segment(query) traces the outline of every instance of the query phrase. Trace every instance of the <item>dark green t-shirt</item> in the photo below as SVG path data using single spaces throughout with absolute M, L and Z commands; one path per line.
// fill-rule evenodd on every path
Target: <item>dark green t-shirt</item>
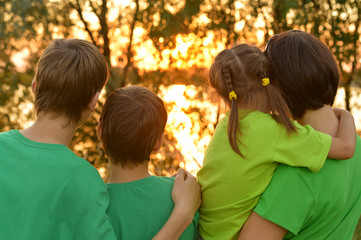
M 320 240 L 351 240 L 353 236 L 357 222 L 361 214 L 361 140 L 358 136 L 354 157 L 348 160 L 326 160 L 323 168 L 317 173 L 313 173 L 304 168 L 295 168 L 284 165 L 280 165 L 275 172 L 271 182 L 267 189 L 261 197 L 259 202 L 254 211 L 264 218 L 281 226 L 289 231 L 285 239 Z
M 110 198 L 110 203 L 108 213 L 118 239 L 131 240 L 139 240 L 152 239 L 159 231 L 167 221 L 173 210 L 174 206 L 171 196 L 171 192 L 173 187 L 174 179 L 175 178 L 150 176 L 136 181 L 124 183 L 111 183 L 107 184 L 107 188 Z M 199 214 L 197 212 L 192 223 L 187 228 L 180 237 L 181 240 L 192 240 L 198 238 L 198 232 L 197 228 L 199 219 Z
M 0 133 L 0 187 L 1 191 L 0 198 L 0 239 L 13 240 L 33 239 L 40 240 L 63 240 L 76 239 L 93 240 L 116 239 L 115 235 L 106 212 L 109 202 L 109 198 L 105 186 L 96 169 L 85 160 L 78 157 L 64 145 L 39 143 L 31 141 L 23 136 L 19 131 L 13 130 L 8 132 Z

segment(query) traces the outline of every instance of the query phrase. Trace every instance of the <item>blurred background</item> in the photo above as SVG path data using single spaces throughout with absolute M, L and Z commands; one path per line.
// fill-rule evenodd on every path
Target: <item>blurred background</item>
M 202 165 L 204 152 L 218 121 L 226 111 L 225 106 L 218 101 L 208 87 L 208 69 L 218 52 L 237 43 L 246 42 L 264 48 L 269 38 L 274 34 L 293 29 L 304 30 L 320 38 L 332 51 L 338 63 L 342 76 L 335 105 L 350 110 L 355 117 L 357 130 L 361 131 L 361 70 L 361 0 L 301 0 L 297 1 L 283 0 L 75 0 L 0 0 L 0 132 L 15 128 L 21 129 L 32 124 L 34 119 L 33 96 L 30 87 L 37 61 L 45 47 L 55 38 L 78 38 L 85 39 L 95 44 L 103 53 L 110 67 L 110 77 L 94 115 L 76 132 L 70 147 L 74 151 L 95 166 L 105 181 L 108 177 L 107 162 L 106 157 L 96 136 L 95 129 L 105 98 L 113 89 L 131 84 L 142 85 L 151 89 L 162 97 L 165 102 L 169 117 L 166 129 L 166 137 L 162 149 L 151 156 L 150 170 L 153 174 L 169 176 L 175 173 L 180 166 L 195 174 Z M 353 239 L 361 239 L 360 223 Z

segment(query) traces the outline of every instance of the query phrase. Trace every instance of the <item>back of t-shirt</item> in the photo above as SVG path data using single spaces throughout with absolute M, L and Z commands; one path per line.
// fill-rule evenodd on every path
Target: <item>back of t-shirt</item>
M 152 239 L 167 221 L 173 210 L 174 206 L 171 197 L 171 193 L 173 186 L 174 178 L 150 176 L 136 181 L 124 183 L 112 183 L 106 184 L 110 199 L 110 203 L 108 213 L 118 239 L 130 239 L 135 240 Z M 199 215 L 197 211 L 193 221 L 183 233 L 180 239 L 186 240 L 197 239 L 198 233 L 197 227 L 199 219 Z
M 0 134 L 0 187 L 1 191 L 0 198 L 0 239 L 12 240 L 27 239 L 47 240 L 92 239 L 115 239 L 114 232 L 111 227 L 106 211 L 109 201 L 107 193 L 103 182 L 95 168 L 86 161 L 78 157 L 64 145 L 34 142 L 26 138 L 17 130 L 13 130 Z
M 346 160 L 335 160 L 327 159 L 325 164 L 319 173 L 313 173 L 303 168 L 294 168 L 284 165 L 280 165 L 276 171 L 270 184 L 265 192 L 262 196 L 255 210 L 261 216 L 289 230 L 286 239 L 327 239 L 331 240 L 340 239 L 344 240 L 348 239 L 352 240 L 356 225 L 361 214 L 361 138 L 357 137 L 356 151 L 352 159 Z

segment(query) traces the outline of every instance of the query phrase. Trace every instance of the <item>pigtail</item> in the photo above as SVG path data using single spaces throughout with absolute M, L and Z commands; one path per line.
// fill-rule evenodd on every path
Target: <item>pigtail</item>
M 296 128 L 294 124 L 291 120 L 289 116 L 290 115 L 290 111 L 287 105 L 280 92 L 277 88 L 270 84 L 266 87 L 267 89 L 267 93 L 272 117 L 278 122 L 286 127 L 287 131 L 290 132 L 296 131 Z
M 240 151 L 238 147 L 238 142 L 237 133 L 240 134 L 239 123 L 238 109 L 237 102 L 237 96 L 233 89 L 231 79 L 230 72 L 228 67 L 223 67 L 222 69 L 222 73 L 225 84 L 227 89 L 229 93 L 229 100 L 231 101 L 230 106 L 230 111 L 228 121 L 227 131 L 229 142 L 233 150 L 238 154 L 243 157 L 245 156 L 240 152 Z
M 270 83 L 270 79 L 268 78 L 264 72 L 264 65 L 263 61 L 261 61 L 261 72 L 263 76 L 262 83 L 263 87 L 267 88 L 266 89 L 268 101 L 269 106 L 271 114 L 274 120 L 283 125 L 284 125 L 289 133 L 297 130 L 294 124 L 290 119 L 289 114 L 290 116 L 290 111 L 286 102 L 282 96 L 280 90 Z M 266 56 L 262 56 L 262 60 L 263 60 L 267 60 Z

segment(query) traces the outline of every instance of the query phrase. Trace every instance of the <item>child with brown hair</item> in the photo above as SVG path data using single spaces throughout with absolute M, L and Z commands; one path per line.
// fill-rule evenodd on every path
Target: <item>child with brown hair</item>
M 55 39 L 45 50 L 38 62 L 35 76 L 31 86 L 35 96 L 35 107 L 37 114 L 34 124 L 28 128 L 20 131 L 16 130 L 0 133 L 0 187 L 1 191 L 0 202 L 0 239 L 13 240 L 23 239 L 54 240 L 84 239 L 91 240 L 112 240 L 117 239 L 115 235 L 106 212 L 109 202 L 109 198 L 104 183 L 96 169 L 85 160 L 75 155 L 68 147 L 75 131 L 83 122 L 89 118 L 96 105 L 99 95 L 108 78 L 108 68 L 105 58 L 93 44 L 84 40 L 74 39 Z M 174 188 L 172 192 L 176 207 L 166 224 L 154 239 L 168 239 L 174 236 L 179 236 L 184 229 L 182 225 L 194 216 L 193 209 L 197 209 L 200 202 L 197 182 L 182 171 L 175 180 Z M 182 213 L 179 209 L 185 208 L 189 210 Z
M 108 213 L 118 239 L 151 239 L 163 226 L 173 211 L 174 205 L 171 198 L 171 194 L 174 178 L 151 176 L 147 169 L 151 152 L 159 150 L 163 142 L 164 130 L 167 120 L 167 113 L 162 100 L 153 92 L 137 85 L 118 89 L 111 93 L 105 102 L 98 126 L 98 136 L 102 140 L 105 151 L 109 158 L 110 164 L 110 178 L 107 187 L 110 198 Z M 183 213 L 192 217 L 186 224 L 187 228 L 179 239 L 196 239 L 198 235 L 197 227 L 199 215 L 194 211 L 190 214 Z
M 0 150 L 2 158 L 0 162 L 0 188 L 2 192 L 0 199 L 0 239 L 107 239 L 115 239 L 114 233 L 106 213 L 108 202 L 108 197 L 103 181 L 94 167 L 85 160 L 75 155 L 68 147 L 75 131 L 81 123 L 88 119 L 95 107 L 100 92 L 108 79 L 108 68 L 104 57 L 94 45 L 86 41 L 77 39 L 56 39 L 45 50 L 37 64 L 37 69 L 32 84 L 32 89 L 35 95 L 35 108 L 37 117 L 33 125 L 21 131 L 13 130 L 0 134 Z
M 289 119 L 289 110 L 278 89 L 269 79 L 270 64 L 259 48 L 245 44 L 241 44 L 229 49 L 224 50 L 218 54 L 210 70 L 210 84 L 230 107 L 230 111 L 218 124 L 213 137 L 206 151 L 203 168 L 198 172 L 198 177 L 202 190 L 202 204 L 200 210 L 200 235 L 205 239 L 236 239 L 240 230 L 257 203 L 260 196 L 268 185 L 277 166 L 281 163 L 293 166 L 306 167 L 315 173 L 322 168 L 328 153 L 330 158 L 344 159 L 352 157 L 355 147 L 355 129 L 352 116 L 348 112 L 343 112 L 340 118 L 340 127 L 336 138 L 316 131 L 309 126 L 304 127 Z

